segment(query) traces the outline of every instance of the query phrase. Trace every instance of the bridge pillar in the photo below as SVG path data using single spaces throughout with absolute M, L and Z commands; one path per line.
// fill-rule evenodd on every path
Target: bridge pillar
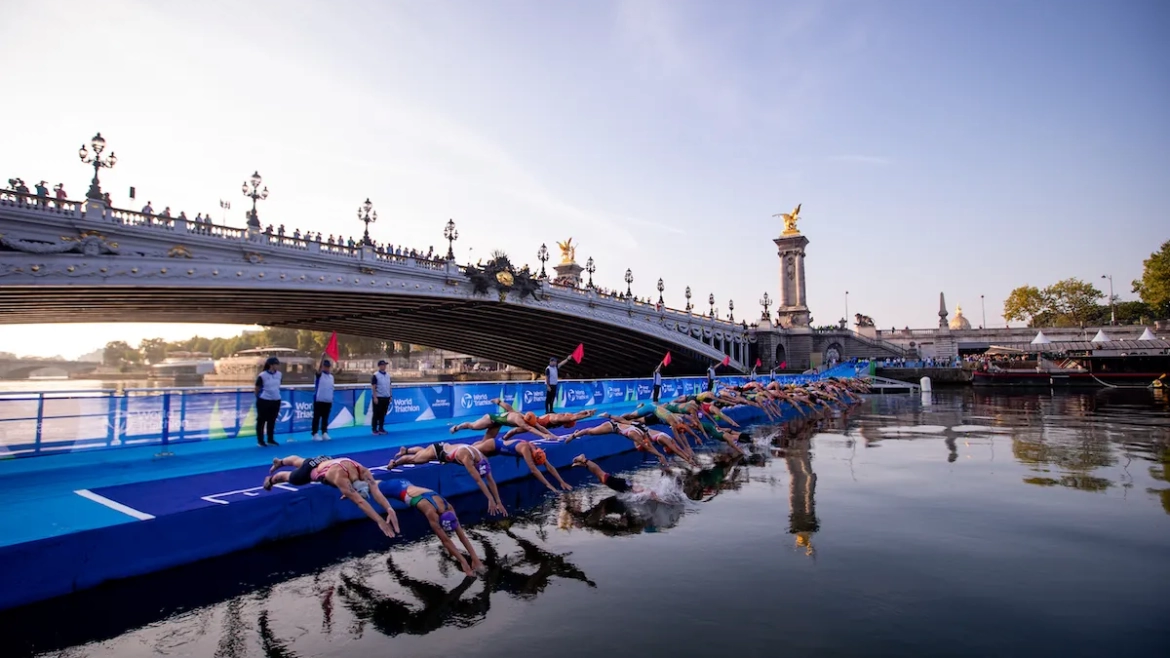
M 793 235 L 783 235 L 773 241 L 778 246 L 778 255 L 780 259 L 780 296 L 778 314 L 781 325 L 788 328 L 808 326 L 810 320 L 806 297 L 805 270 L 805 248 L 810 241 L 804 236 L 798 233 Z

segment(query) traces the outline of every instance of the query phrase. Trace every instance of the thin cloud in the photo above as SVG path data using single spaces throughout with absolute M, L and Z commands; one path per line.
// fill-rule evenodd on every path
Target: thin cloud
M 844 154 L 846 155 L 829 156 L 828 161 L 858 164 L 878 165 L 883 166 L 893 164 L 893 160 L 885 157 L 856 154 Z

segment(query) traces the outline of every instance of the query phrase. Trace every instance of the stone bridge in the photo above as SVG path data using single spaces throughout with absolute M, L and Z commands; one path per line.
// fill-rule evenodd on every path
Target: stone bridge
M 165 218 L 105 207 L 103 203 L 42 200 L 12 192 L 0 192 L 0 324 L 87 322 L 192 322 L 276 326 L 353 334 L 425 345 L 483 357 L 541 372 L 550 356 L 567 356 L 579 342 L 585 345 L 585 360 L 563 369 L 568 377 L 647 376 L 668 350 L 673 354 L 669 374 L 694 374 L 729 355 L 731 369 L 744 370 L 751 344 L 747 326 L 598 293 L 594 288 L 562 287 L 520 271 L 473 276 L 453 261 L 417 259 L 380 253 L 368 246 L 347 247 L 176 218 Z
M 71 361 L 24 359 L 0 359 L 0 380 L 14 380 L 27 379 L 40 371 L 46 371 L 50 374 L 56 375 L 91 372 L 97 368 L 98 364 Z

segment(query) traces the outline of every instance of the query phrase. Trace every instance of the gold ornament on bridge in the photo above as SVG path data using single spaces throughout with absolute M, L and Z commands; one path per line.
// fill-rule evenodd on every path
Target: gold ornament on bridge
M 510 272 L 506 271 L 501 271 L 496 273 L 496 280 L 501 284 L 505 286 L 512 286 L 514 283 L 514 277 Z
M 576 247 L 572 244 L 572 240 L 571 236 L 566 242 L 557 242 L 562 254 L 562 259 L 561 264 L 568 264 L 575 263 L 575 253 Z
M 174 245 L 168 252 L 168 257 L 173 258 L 192 258 L 190 250 L 186 247 L 182 245 Z
M 797 223 L 800 219 L 799 215 L 801 208 L 801 204 L 798 204 L 794 210 L 790 213 L 782 213 L 773 215 L 773 217 L 778 217 L 782 219 L 784 224 L 784 229 L 781 235 L 799 235 L 800 233 L 797 227 Z

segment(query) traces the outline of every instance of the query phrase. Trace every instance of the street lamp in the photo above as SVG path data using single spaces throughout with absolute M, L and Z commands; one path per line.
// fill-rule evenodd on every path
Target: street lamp
M 687 286 L 685 290 L 685 297 L 687 301 L 685 309 L 688 314 L 692 312 L 693 308 L 691 301 L 692 296 L 692 292 L 690 286 Z
M 981 329 L 987 329 L 986 317 L 985 302 L 983 293 L 980 296 L 981 303 L 982 319 L 982 324 Z
M 113 168 L 117 160 L 116 156 L 112 151 L 108 157 L 103 158 L 102 154 L 105 149 L 105 140 L 98 132 L 91 140 L 92 156 L 88 152 L 86 145 L 81 146 L 78 153 L 81 161 L 86 164 L 92 164 L 94 169 L 94 175 L 87 193 L 87 199 L 96 200 L 102 200 L 103 196 L 99 185 L 99 169 L 104 168 Z
M 624 276 L 624 279 L 627 284 L 627 291 L 626 295 L 627 299 L 632 297 L 631 285 L 633 280 L 633 275 L 631 270 L 627 269 Z
M 542 264 L 540 276 L 542 279 L 547 277 L 545 265 L 549 257 L 548 249 L 545 243 L 542 243 L 538 251 L 538 259 Z
M 710 307 L 710 317 L 714 319 L 715 315 L 714 307 L 715 299 L 713 293 L 709 294 L 708 300 Z
M 248 227 L 258 231 L 261 227 L 258 217 L 256 206 L 258 200 L 262 200 L 266 199 L 269 193 L 266 186 L 261 189 L 262 178 L 256 171 L 251 177 L 250 180 L 246 180 L 242 186 L 242 191 L 244 196 L 252 199 L 253 205 L 247 223 Z
M 449 247 L 447 257 L 447 261 L 453 261 L 455 257 L 453 249 L 453 242 L 458 239 L 459 235 L 454 222 L 453 219 L 449 219 L 443 231 L 444 238 L 448 241 Z M 470 265 L 471 253 L 471 248 L 469 248 L 469 256 L 468 261 Z
M 593 289 L 594 285 L 592 280 L 592 276 L 596 269 L 595 267 L 593 257 L 588 257 L 585 268 L 589 276 L 587 286 L 589 289 Z
M 659 278 L 657 282 L 657 289 L 659 293 L 659 297 L 658 304 L 660 307 L 664 305 L 663 295 L 662 294 L 664 290 L 664 283 L 662 278 Z
M 729 311 L 729 321 L 734 323 L 734 301 L 730 299 L 728 303 Z
M 848 324 L 848 317 L 849 315 L 848 310 L 848 306 L 849 292 L 847 289 L 845 292 L 845 319 Z
M 1102 275 L 1101 278 L 1109 280 L 1109 284 L 1110 290 L 1109 297 L 1111 316 L 1110 326 L 1116 325 L 1116 319 L 1114 298 L 1113 291 L 1113 278 L 1111 274 L 1107 275 Z
M 362 244 L 366 246 L 372 246 L 373 244 L 368 232 L 369 224 L 376 222 L 377 214 L 373 209 L 371 201 L 368 197 L 362 205 L 357 209 L 357 216 L 360 221 L 364 222 L 365 228 Z

